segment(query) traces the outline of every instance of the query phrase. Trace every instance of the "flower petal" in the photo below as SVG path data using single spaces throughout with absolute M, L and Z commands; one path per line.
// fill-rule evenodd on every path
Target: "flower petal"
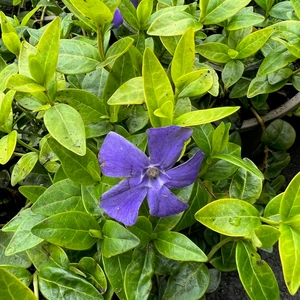
M 146 155 L 123 137 L 116 133 L 110 132 L 106 137 L 101 148 L 99 152 L 99 161 L 102 172 L 104 175 L 112 177 L 131 177 L 140 176 L 145 167 L 149 166 L 149 161 Z
M 166 174 L 168 179 L 165 183 L 166 187 L 171 188 L 181 188 L 187 186 L 191 184 L 196 180 L 199 170 L 201 164 L 204 157 L 204 153 L 202 151 L 198 151 L 194 156 L 184 163 L 174 168 L 167 171 Z
M 123 22 L 123 18 L 119 9 L 117 8 L 115 11 L 114 16 L 112 22 L 114 24 L 113 28 L 116 29 L 120 27 Z
M 147 198 L 150 211 L 150 214 L 154 216 L 163 217 L 169 216 L 171 215 L 175 215 L 185 210 L 189 207 L 186 203 L 181 202 L 170 190 L 163 185 L 164 186 L 154 186 L 148 190 L 148 194 Z
M 150 160 L 151 164 L 155 165 L 159 165 L 162 169 L 167 170 L 173 166 L 176 162 L 180 156 L 182 150 L 184 146 L 184 142 L 188 140 L 192 134 L 192 130 L 191 129 L 178 126 L 167 126 L 169 127 L 157 128 L 152 128 L 148 130 L 148 145 L 150 156 Z
M 122 223 L 128 226 L 135 224 L 138 216 L 138 212 L 141 205 L 147 193 L 147 188 L 141 184 L 139 178 L 130 178 L 122 181 L 111 189 L 103 194 L 100 202 L 100 206 L 109 216 Z

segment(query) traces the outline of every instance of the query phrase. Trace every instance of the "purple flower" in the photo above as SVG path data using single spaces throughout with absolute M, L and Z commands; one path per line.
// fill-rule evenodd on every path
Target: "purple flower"
M 123 22 L 123 18 L 121 13 L 119 9 L 117 8 L 115 11 L 114 16 L 112 22 L 114 24 L 113 28 L 115 29 L 119 28 L 122 24 Z M 131 0 L 132 4 L 136 7 L 138 6 L 138 0 Z
M 139 209 L 145 197 L 147 196 L 150 214 L 154 216 L 163 217 L 177 214 L 188 208 L 187 204 L 180 201 L 169 189 L 185 187 L 191 184 L 196 180 L 201 162 L 202 162 L 204 155 L 200 150 L 191 159 L 180 165 L 172 168 L 180 156 L 185 142 L 189 139 L 192 133 L 191 129 L 175 126 L 170 126 L 161 128 L 152 128 L 148 130 L 148 146 L 150 158 L 123 137 L 114 132 L 110 132 L 105 139 L 99 153 L 99 162 L 103 174 L 112 177 L 125 177 L 125 179 L 108 191 L 103 194 L 101 198 L 100 207 L 111 217 L 129 226 L 133 225 L 137 219 Z

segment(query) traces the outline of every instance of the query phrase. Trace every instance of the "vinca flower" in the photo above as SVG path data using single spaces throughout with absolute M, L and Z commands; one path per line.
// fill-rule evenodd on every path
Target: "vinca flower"
M 112 22 L 114 24 L 113 28 L 115 29 L 119 28 L 122 24 L 123 22 L 123 18 L 121 13 L 119 9 L 117 8 L 115 11 L 114 16 Z M 131 0 L 132 4 L 136 7 L 138 6 L 138 0 Z
M 187 209 L 188 205 L 180 201 L 170 190 L 187 186 L 191 184 L 196 180 L 201 162 L 202 162 L 204 155 L 200 150 L 194 156 L 184 163 L 178 166 L 173 167 L 180 157 L 184 144 L 190 137 L 192 133 L 191 129 L 175 126 L 170 126 L 161 128 L 152 128 L 148 130 L 148 148 L 150 156 L 149 158 L 140 150 L 135 146 L 124 138 L 116 133 L 110 132 L 105 139 L 99 153 L 99 162 L 103 174 L 112 177 L 126 177 L 122 181 L 102 195 L 100 203 L 100 207 L 111 217 L 128 226 L 133 225 L 137 219 L 139 209 L 146 195 L 151 216 L 164 217 L 177 214 Z

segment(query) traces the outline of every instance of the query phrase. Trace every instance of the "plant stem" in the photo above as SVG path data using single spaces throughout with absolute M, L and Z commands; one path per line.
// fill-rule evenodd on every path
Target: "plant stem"
M 269 225 L 278 225 L 281 223 L 278 221 L 270 220 L 270 219 L 262 217 L 260 217 L 261 221 Z
M 216 200 L 217 198 L 212 191 L 208 189 L 204 183 L 201 181 L 203 180 L 197 179 L 197 182 L 205 188 L 206 190 L 212 197 L 213 198 Z
M 37 270 L 33 275 L 33 285 L 34 293 L 37 299 L 38 300 L 39 298 L 39 290 L 38 283 Z
M 16 156 L 21 157 L 25 154 L 22 153 L 14 152 L 13 155 Z
M 231 237 L 229 237 L 224 239 L 214 246 L 212 248 L 208 255 L 207 254 L 208 261 L 210 261 L 216 252 L 223 246 L 227 243 L 236 239 L 237 238 Z
M 106 59 L 105 58 L 103 43 L 103 35 L 102 28 L 101 26 L 97 26 L 97 36 L 98 50 L 100 58 L 101 63 L 102 62 Z
M 32 151 L 35 152 L 39 153 L 39 150 L 36 149 L 27 144 L 21 140 L 19 139 L 17 139 L 17 141 L 19 144 Z

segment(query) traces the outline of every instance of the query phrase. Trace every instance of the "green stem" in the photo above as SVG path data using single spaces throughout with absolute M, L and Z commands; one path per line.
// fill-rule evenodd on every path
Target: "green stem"
M 260 217 L 261 221 L 269 225 L 278 225 L 281 223 L 278 221 L 270 220 L 270 219 L 262 217 Z
M 46 91 L 44 92 L 50 105 L 53 106 L 55 105 L 55 102 L 53 102 L 48 93 L 48 91 Z
M 207 254 L 208 261 L 210 261 L 216 252 L 223 246 L 227 243 L 236 239 L 237 238 L 231 237 L 229 237 L 224 239 L 214 246 L 212 248 L 208 255 Z
M 33 285 L 34 293 L 37 299 L 38 300 L 39 298 L 39 290 L 38 283 L 37 270 L 33 275 Z
M 27 144 L 21 140 L 19 139 L 17 139 L 17 141 L 19 144 L 32 151 L 35 152 L 39 153 L 39 150 L 36 149 Z
M 14 152 L 13 155 L 19 157 L 21 157 L 25 154 L 22 153 Z
M 97 36 L 98 50 L 100 58 L 100 60 L 102 63 L 105 59 L 104 49 L 103 40 L 103 33 L 102 28 L 101 26 L 97 26 Z

